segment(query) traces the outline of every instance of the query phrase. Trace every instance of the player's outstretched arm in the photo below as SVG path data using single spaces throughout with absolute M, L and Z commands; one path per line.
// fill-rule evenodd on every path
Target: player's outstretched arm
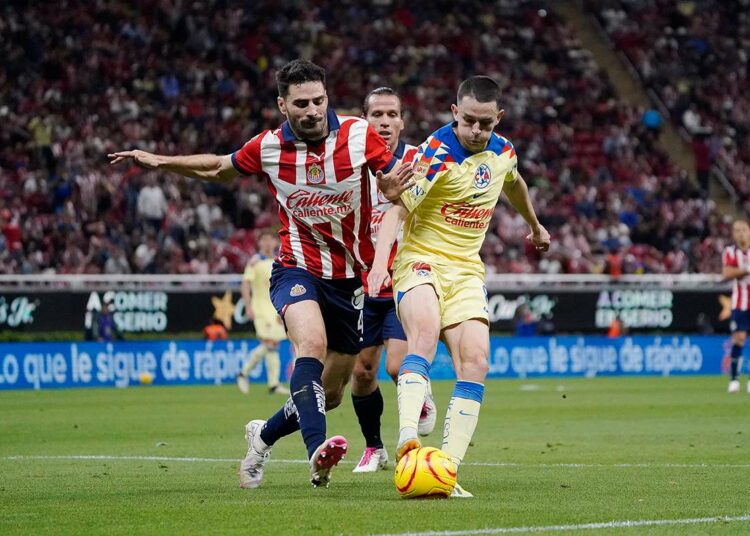
M 391 171 L 385 174 L 380 171 L 376 172 L 377 187 L 389 201 L 394 202 L 399 199 L 403 192 L 414 185 L 413 172 L 412 167 L 410 162 L 403 162 L 393 167 Z
M 142 167 L 149 169 L 161 169 L 177 173 L 186 177 L 217 182 L 226 182 L 240 175 L 231 162 L 231 155 L 224 156 L 209 154 L 175 156 L 159 155 L 140 150 L 131 150 L 112 153 L 107 155 L 112 165 L 123 161 L 130 160 Z
M 517 212 L 521 215 L 531 228 L 531 232 L 527 237 L 535 246 L 537 250 L 543 252 L 548 250 L 550 245 L 550 236 L 548 232 L 540 223 L 533 208 L 526 183 L 519 173 L 515 180 L 506 183 L 503 190 L 508 200 Z
M 401 225 L 407 214 L 406 208 L 398 201 L 385 214 L 379 231 L 373 265 L 368 274 L 368 289 L 371 297 L 377 297 L 382 287 L 390 282 L 390 275 L 388 269 L 388 263 L 393 245 L 396 239 Z

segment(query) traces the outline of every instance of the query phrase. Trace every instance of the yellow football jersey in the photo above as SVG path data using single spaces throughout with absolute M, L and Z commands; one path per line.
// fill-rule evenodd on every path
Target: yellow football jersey
M 415 185 L 401 195 L 401 200 L 409 212 L 405 222 L 403 236 L 394 265 L 414 259 L 434 258 L 452 263 L 456 262 L 473 266 L 483 274 L 484 267 L 479 253 L 504 184 L 517 178 L 517 158 L 513 145 L 498 133 L 493 133 L 485 150 L 473 155 L 461 145 L 450 123 L 435 132 L 419 147 L 414 160 Z
M 270 279 L 273 262 L 273 258 L 268 258 L 261 255 L 255 255 L 247 265 L 243 275 L 243 279 L 250 282 L 252 291 L 251 302 L 251 306 L 255 317 L 273 318 L 278 315 L 270 299 Z

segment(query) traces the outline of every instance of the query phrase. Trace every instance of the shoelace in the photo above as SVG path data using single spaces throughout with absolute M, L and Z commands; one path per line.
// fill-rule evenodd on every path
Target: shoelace
M 366 448 L 361 461 L 360 461 L 359 465 L 362 466 L 368 465 L 372 457 L 376 452 L 378 450 L 375 448 L 369 447 L 367 448 Z

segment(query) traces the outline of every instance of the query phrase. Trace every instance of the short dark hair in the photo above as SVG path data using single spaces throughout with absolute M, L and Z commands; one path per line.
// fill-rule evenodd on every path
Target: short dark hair
M 390 95 L 394 96 L 398 99 L 399 103 L 399 109 L 402 116 L 403 112 L 401 105 L 401 99 L 399 94 L 393 89 L 387 86 L 383 86 L 372 90 L 366 96 L 363 103 L 363 111 L 364 115 L 367 115 L 369 108 L 369 101 L 372 96 L 379 95 Z
M 495 101 L 499 110 L 501 106 L 500 102 L 502 91 L 498 83 L 492 77 L 480 75 L 474 76 L 463 81 L 459 86 L 457 96 L 457 102 L 460 102 L 463 97 L 470 96 L 477 100 L 478 102 L 483 103 Z
M 276 79 L 279 96 L 284 97 L 288 96 L 290 86 L 301 84 L 307 82 L 321 82 L 325 88 L 326 80 L 325 70 L 321 67 L 309 61 L 300 59 L 296 59 L 286 64 L 276 75 Z

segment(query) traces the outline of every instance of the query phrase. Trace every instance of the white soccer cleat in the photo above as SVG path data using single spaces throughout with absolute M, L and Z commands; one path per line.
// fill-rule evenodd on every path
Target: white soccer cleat
M 270 457 L 271 451 L 271 447 L 265 444 L 260 436 L 260 431 L 267 422 L 263 420 L 252 420 L 245 427 L 245 436 L 248 443 L 248 450 L 245 458 L 242 461 L 238 473 L 241 488 L 248 489 L 253 489 L 260 486 L 263 477 L 264 467 Z
M 348 447 L 348 441 L 342 436 L 336 436 L 325 440 L 315 451 L 309 461 L 311 474 L 311 482 L 314 487 L 329 486 L 331 471 L 345 455 Z
M 241 373 L 236 376 L 236 382 L 239 389 L 241 393 L 245 394 L 249 394 L 250 388 L 249 382 L 246 376 Z
M 457 482 L 450 496 L 452 498 L 473 498 L 474 495 L 461 487 Z
M 432 433 L 435 427 L 437 418 L 437 409 L 434 400 L 430 391 L 428 390 L 425 395 L 425 399 L 423 405 L 418 424 L 418 434 L 421 436 L 426 436 Z
M 376 472 L 381 469 L 386 469 L 388 461 L 388 454 L 384 447 L 381 448 L 367 447 L 364 452 L 359 462 L 352 472 L 357 473 Z
M 729 382 L 728 389 L 728 393 L 739 393 L 741 388 L 739 380 L 732 380 Z

